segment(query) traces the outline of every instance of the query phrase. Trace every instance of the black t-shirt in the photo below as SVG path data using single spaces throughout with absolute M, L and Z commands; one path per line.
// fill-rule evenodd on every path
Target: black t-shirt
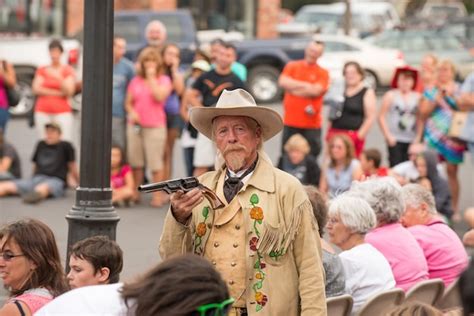
M 303 161 L 296 165 L 291 162 L 286 152 L 280 159 L 278 164 L 278 168 L 292 175 L 298 179 L 303 185 L 319 185 L 320 177 L 320 168 L 316 161 L 316 158 L 310 155 L 306 156 Z
M 219 97 L 224 89 L 233 90 L 239 88 L 245 88 L 245 84 L 232 72 L 226 75 L 221 75 L 217 73 L 215 69 L 212 70 L 201 75 L 193 84 L 192 88 L 197 90 L 201 93 L 203 98 L 202 102 L 205 107 L 215 106 L 217 102 Z
M 75 154 L 73 146 L 68 141 L 61 141 L 56 144 L 52 144 L 48 145 L 45 141 L 40 141 L 37 146 L 32 160 L 36 165 L 36 169 L 35 174 L 45 175 L 59 178 L 66 182 L 68 170 L 68 163 L 75 161 Z
M 364 120 L 365 113 L 364 108 L 364 96 L 368 88 L 364 87 L 357 93 L 351 97 L 345 96 L 345 98 L 341 117 L 337 119 L 332 121 L 332 127 L 336 129 L 351 130 L 358 130 L 362 124 Z
M 20 160 L 18 155 L 15 149 L 12 145 L 8 143 L 4 143 L 4 144 L 0 149 L 0 161 L 3 157 L 7 157 L 11 159 L 11 165 L 8 171 L 9 172 L 16 178 L 21 178 L 21 171 Z

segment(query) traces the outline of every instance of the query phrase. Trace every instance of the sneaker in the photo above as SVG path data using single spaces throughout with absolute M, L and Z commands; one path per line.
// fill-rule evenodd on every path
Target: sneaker
M 23 196 L 23 202 L 26 203 L 31 204 L 35 204 L 39 202 L 43 199 L 41 195 L 38 192 L 34 191 L 33 192 L 27 193 L 27 194 Z

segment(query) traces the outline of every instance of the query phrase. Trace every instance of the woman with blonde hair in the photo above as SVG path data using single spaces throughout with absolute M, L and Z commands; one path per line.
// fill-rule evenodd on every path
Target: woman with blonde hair
M 145 167 L 151 170 L 153 182 L 164 181 L 164 163 L 163 159 L 166 143 L 167 132 L 166 123 L 165 102 L 172 90 L 172 84 L 170 79 L 165 73 L 161 55 L 154 48 L 146 48 L 139 54 L 137 76 L 133 78 L 129 85 L 125 102 L 125 106 L 127 113 L 127 142 L 128 160 L 133 170 L 134 180 L 137 185 L 143 182 Z M 166 196 L 160 192 L 156 192 L 152 197 L 151 206 L 161 207 L 166 201 Z M 134 200 L 139 201 L 139 195 L 136 190 Z
M 352 140 L 346 134 L 336 134 L 329 139 L 329 164 L 323 168 L 319 186 L 320 191 L 327 194 L 332 197 L 346 191 L 350 188 L 352 181 L 359 180 L 363 173 L 359 161 L 355 159 L 354 148 Z
M 454 112 L 459 109 L 456 104 L 455 99 L 459 92 L 459 86 L 455 81 L 456 70 L 454 64 L 448 60 L 443 60 L 438 64 L 437 73 L 437 83 L 435 87 L 424 91 L 420 106 L 420 113 L 425 122 L 424 137 L 429 147 L 435 149 L 442 160 L 446 162 L 449 186 L 451 190 L 452 199 L 453 217 L 456 219 L 460 219 L 458 206 L 459 194 L 458 166 L 463 162 L 463 154 L 466 149 L 466 143 L 454 138 L 448 136 Z

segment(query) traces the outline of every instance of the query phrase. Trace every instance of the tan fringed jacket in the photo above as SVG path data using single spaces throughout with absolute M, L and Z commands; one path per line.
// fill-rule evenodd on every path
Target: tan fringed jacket
M 238 211 L 243 219 L 243 228 L 238 230 L 241 240 L 245 240 L 244 249 L 240 249 L 245 254 L 245 282 L 243 296 L 249 315 L 276 316 L 292 316 L 300 315 L 309 316 L 326 315 L 324 276 L 322 264 L 320 239 L 317 224 L 312 212 L 311 205 L 304 190 L 297 179 L 273 167 L 268 158 L 261 155 L 253 174 L 231 203 L 239 203 Z M 177 222 L 169 210 L 166 218 L 160 242 L 160 253 L 163 259 L 181 253 L 192 252 L 207 257 L 212 250 L 213 256 L 222 253 L 223 258 L 234 250 L 232 246 L 225 249 L 226 245 L 236 245 L 235 241 L 221 242 L 219 249 L 217 243 L 207 243 L 212 230 L 218 231 L 223 223 L 216 223 L 215 212 L 210 208 L 209 201 L 205 200 L 195 208 L 189 225 L 183 225 Z M 200 178 L 201 182 L 223 198 L 222 189 L 225 176 L 225 168 L 207 173 Z M 235 268 L 236 263 L 232 262 L 225 269 Z M 229 275 L 229 271 L 220 271 L 224 276 Z

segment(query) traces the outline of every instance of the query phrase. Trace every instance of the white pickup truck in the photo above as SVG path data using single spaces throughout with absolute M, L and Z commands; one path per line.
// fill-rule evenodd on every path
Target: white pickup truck
M 12 115 L 26 115 L 32 110 L 34 103 L 34 96 L 32 92 L 31 84 L 36 70 L 38 67 L 46 65 L 50 63 L 48 45 L 52 38 L 29 36 L 8 36 L 0 35 L 0 60 L 4 59 L 13 64 L 17 76 L 17 80 L 21 93 L 21 99 L 19 103 L 16 107 L 11 107 L 10 111 Z M 64 51 L 61 62 L 69 64 L 75 68 L 78 81 L 82 75 L 82 58 L 81 56 L 82 50 L 80 42 L 74 39 L 61 39 Z

